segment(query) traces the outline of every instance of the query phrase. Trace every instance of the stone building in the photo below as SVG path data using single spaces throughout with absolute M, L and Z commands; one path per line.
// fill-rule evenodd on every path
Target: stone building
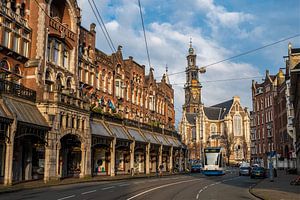
M 186 69 L 185 99 L 185 103 L 183 106 L 183 114 L 182 119 L 179 125 L 179 131 L 182 137 L 183 144 L 186 144 L 189 151 L 189 158 L 193 160 L 201 160 L 204 147 L 216 147 L 220 146 L 225 149 L 230 148 L 228 157 L 230 163 L 234 163 L 251 159 L 250 158 L 250 122 L 248 110 L 242 107 L 240 102 L 240 98 L 236 96 L 229 100 L 206 108 L 201 100 L 201 84 L 199 80 L 198 73 L 204 71 L 196 65 L 196 55 L 191 44 L 190 45 L 187 58 L 188 65 Z
M 114 175 L 132 173 L 147 173 L 156 172 L 157 167 L 163 163 L 165 171 L 172 171 L 174 167 L 183 170 L 186 152 L 178 134 L 174 130 L 174 92 L 168 80 L 167 71 L 160 82 L 155 82 L 153 69 L 145 76 L 145 66 L 139 64 L 131 58 L 123 59 L 121 46 L 110 56 L 95 48 L 96 39 L 95 24 L 91 24 L 89 30 L 81 26 L 80 9 L 75 0 L 26 1 L 20 0 L 6 0 L 1 2 L 0 21 L 1 25 L 0 44 L 0 149 L 0 181 L 7 185 L 17 182 L 43 178 L 46 181 L 73 176 L 81 178 L 96 175 Z

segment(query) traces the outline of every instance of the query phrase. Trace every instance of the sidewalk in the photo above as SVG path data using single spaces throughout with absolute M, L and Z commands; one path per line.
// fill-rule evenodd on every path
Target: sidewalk
M 60 180 L 51 181 L 45 184 L 43 180 L 38 180 L 19 183 L 11 186 L 8 186 L 0 185 L 0 194 L 3 193 L 14 192 L 27 189 L 43 188 L 46 187 L 64 185 L 82 183 L 90 182 L 109 181 L 114 181 L 130 179 L 142 178 L 146 178 L 157 177 L 156 173 L 153 173 L 149 174 L 138 174 L 133 176 L 129 175 L 117 175 L 113 177 L 109 176 L 98 176 L 86 178 L 78 179 L 80 178 L 68 178 Z M 183 173 L 179 173 L 171 174 L 167 172 L 163 174 L 163 176 L 178 175 Z
M 256 185 L 252 188 L 250 190 L 251 193 L 255 196 L 261 199 L 268 200 L 300 200 L 300 186 L 290 185 L 290 181 L 295 179 L 299 175 L 295 175 L 285 174 L 285 171 L 279 171 L 278 169 L 278 177 L 274 178 L 274 182 L 270 182 L 270 178 L 267 178 L 262 180 Z

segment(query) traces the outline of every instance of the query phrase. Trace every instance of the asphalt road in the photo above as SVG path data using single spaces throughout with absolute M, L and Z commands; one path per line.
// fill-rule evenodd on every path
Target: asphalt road
M 179 175 L 169 176 L 161 178 L 146 178 L 117 181 L 86 183 L 51 187 L 39 189 L 27 190 L 13 193 L 9 193 L 0 195 L 1 200 L 62 200 L 66 199 L 71 200 L 84 200 L 101 199 L 110 200 L 114 199 L 135 200 L 147 199 L 160 200 L 158 199 L 166 200 L 170 199 L 178 200 L 203 199 L 208 200 L 219 199 L 223 200 L 246 199 L 257 199 L 249 193 L 249 187 L 257 182 L 259 180 L 254 180 L 247 177 L 239 177 L 235 171 L 226 173 L 224 176 L 208 177 L 201 174 Z

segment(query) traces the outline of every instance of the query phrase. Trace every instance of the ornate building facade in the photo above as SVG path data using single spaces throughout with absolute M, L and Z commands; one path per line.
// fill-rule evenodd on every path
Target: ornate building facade
M 50 180 L 73 176 L 82 178 L 97 175 L 107 175 L 114 176 L 119 174 L 156 172 L 157 167 L 163 163 L 165 171 L 172 171 L 174 167 L 183 170 L 186 152 L 178 134 L 174 129 L 175 112 L 174 107 L 174 91 L 168 80 L 167 71 L 163 76 L 162 80 L 158 83 L 154 78 L 154 72 L 152 68 L 147 76 L 144 66 L 139 64 L 131 57 L 124 59 L 122 55 L 122 47 L 109 56 L 95 47 L 96 39 L 95 24 L 91 24 L 89 30 L 81 26 L 81 15 L 76 0 L 42 0 L 34 1 L 12 0 L 5 0 L 0 2 L 1 6 L 0 19 L 1 26 L 0 43 L 0 129 L 0 181 L 7 185 L 17 182 L 38 179 Z
M 190 45 L 187 58 L 188 64 L 186 71 L 185 98 L 185 103 L 183 106 L 183 114 L 182 119 L 179 125 L 179 131 L 181 135 L 183 143 L 186 144 L 189 151 L 189 158 L 193 160 L 202 160 L 202 154 L 205 147 L 215 147 L 222 146 L 229 155 L 226 155 L 231 163 L 243 161 L 250 159 L 250 122 L 248 110 L 242 107 L 240 102 L 240 98 L 236 96 L 232 99 L 210 107 L 205 107 L 201 100 L 201 89 L 202 87 L 199 79 L 198 74 L 205 71 L 196 65 L 196 55 L 192 46 Z M 225 149 L 230 148 L 229 152 Z

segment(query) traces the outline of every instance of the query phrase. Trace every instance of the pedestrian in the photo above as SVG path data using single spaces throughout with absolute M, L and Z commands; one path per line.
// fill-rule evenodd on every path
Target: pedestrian
M 164 169 L 164 167 L 162 163 L 159 167 L 159 176 L 162 177 L 163 167 Z

